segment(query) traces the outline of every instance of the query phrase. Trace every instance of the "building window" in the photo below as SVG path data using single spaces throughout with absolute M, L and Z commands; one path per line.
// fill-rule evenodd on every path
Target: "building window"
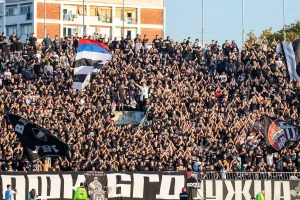
M 102 27 L 98 27 L 100 28 L 97 28 L 97 31 L 98 35 L 102 34 L 102 36 L 106 36 L 107 38 L 111 38 L 111 28 Z
M 22 6 L 20 9 L 20 13 L 21 15 L 25 15 L 29 13 L 31 13 L 32 9 L 32 6 Z
M 78 6 L 78 14 L 81 16 L 85 15 L 86 17 L 87 13 L 86 8 L 85 6 L 83 10 L 83 6 Z
M 76 11 L 76 7 L 69 7 L 71 8 L 67 8 L 63 9 L 63 20 L 66 21 L 73 21 L 75 17 L 76 18 L 77 16 Z
M 32 25 L 31 24 L 27 24 L 25 25 L 21 25 L 21 34 L 24 35 L 29 35 L 33 32 L 32 29 Z
M 123 18 L 123 8 L 116 8 L 116 13 L 115 17 L 122 21 L 126 21 L 127 24 L 136 24 L 137 22 L 137 9 L 135 8 L 125 8 L 124 13 L 124 20 Z
M 7 27 L 6 30 L 6 35 L 10 36 L 11 35 L 14 33 L 17 33 L 17 26 L 9 26 L 11 27 Z
M 112 9 L 109 7 L 98 7 L 97 11 L 99 18 L 98 16 L 98 20 L 104 23 L 109 23 L 113 22 L 111 21 L 112 17 L 111 19 Z
M 1 3 L 0 6 L 0 18 L 4 17 L 3 16 L 3 3 Z
M 97 16 L 97 8 L 95 7 L 90 7 L 90 10 L 89 8 L 90 14 L 89 12 L 90 15 L 88 16 Z
M 9 7 L 11 8 L 7 8 L 6 11 L 6 16 L 14 16 L 18 15 L 17 11 L 17 7 Z
M 69 37 L 74 36 L 76 32 L 76 28 L 72 27 L 63 27 L 63 36 L 65 37 Z

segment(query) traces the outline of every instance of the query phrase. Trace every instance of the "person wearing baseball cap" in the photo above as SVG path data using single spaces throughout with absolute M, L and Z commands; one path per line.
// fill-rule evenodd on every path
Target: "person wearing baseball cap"
M 183 186 L 182 191 L 179 196 L 180 198 L 180 200 L 188 200 L 188 196 L 189 196 L 187 192 L 186 193 L 186 188 L 184 187 Z

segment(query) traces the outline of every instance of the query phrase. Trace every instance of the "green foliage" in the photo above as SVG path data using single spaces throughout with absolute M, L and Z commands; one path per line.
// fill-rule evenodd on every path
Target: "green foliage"
M 252 45 L 257 39 L 256 35 L 255 35 L 253 30 L 250 30 L 249 34 L 248 32 L 247 34 L 247 38 L 246 42 L 247 42 L 249 46 L 253 46 Z
M 271 44 L 274 40 L 276 41 L 280 41 L 280 42 L 284 40 L 284 33 L 283 29 L 279 30 L 280 31 L 274 32 L 272 31 L 272 27 L 269 27 L 269 28 L 263 31 L 262 32 L 259 38 L 261 40 L 263 40 L 265 38 L 268 42 L 268 44 Z M 290 42 L 295 40 L 299 38 L 300 36 L 300 21 L 297 20 L 295 23 L 292 23 L 288 25 L 286 25 L 286 41 Z M 247 40 L 249 46 L 251 46 L 256 37 L 252 29 L 247 35 L 248 39 Z

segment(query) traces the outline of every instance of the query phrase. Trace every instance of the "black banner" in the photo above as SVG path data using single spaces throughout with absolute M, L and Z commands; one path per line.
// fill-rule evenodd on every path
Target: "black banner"
M 265 137 L 266 142 L 267 146 L 267 150 L 270 154 L 274 152 L 279 151 L 283 148 L 287 141 L 299 141 L 300 139 L 299 131 L 299 127 L 282 120 L 270 118 L 266 116 L 264 116 Z
M 300 200 L 300 180 L 298 176 L 292 177 L 298 180 L 257 180 L 253 179 L 245 180 L 201 180 L 202 172 L 188 174 L 189 178 L 186 179 L 186 174 L 179 172 L 128 172 L 126 173 L 106 173 L 101 175 L 101 173 L 95 173 L 94 177 L 98 177 L 98 180 L 93 179 L 90 182 L 96 182 L 92 188 L 97 188 L 98 181 L 102 184 L 102 189 L 107 191 L 107 200 L 144 200 L 178 200 L 182 187 L 186 186 L 189 193 L 193 193 L 190 199 L 197 200 L 203 199 L 218 200 L 248 200 L 256 196 L 257 193 L 263 190 L 265 191 L 265 200 Z M 56 173 L 52 172 L 45 173 L 31 172 L 3 172 L 0 176 L 0 194 L 4 200 L 4 193 L 6 190 L 6 185 L 10 184 L 18 189 L 18 193 L 15 197 L 15 200 L 27 200 L 29 191 L 34 188 L 36 189 L 40 199 L 55 200 L 69 200 L 73 199 L 74 192 L 81 182 L 88 182 L 87 175 L 83 172 L 75 172 L 71 173 L 63 172 Z M 107 179 L 107 186 L 101 183 L 100 176 L 105 182 L 105 174 Z M 89 173 L 91 178 L 94 173 Z
M 107 189 L 107 199 L 112 200 L 133 200 L 137 199 L 154 200 L 158 199 L 163 200 L 177 200 L 182 189 L 185 185 L 185 173 L 177 172 L 159 172 L 155 173 L 151 172 L 143 172 L 111 173 L 105 173 L 106 177 L 102 176 L 102 181 L 107 180 L 107 185 L 103 185 L 98 178 L 97 182 L 99 181 L 102 185 L 102 190 Z M 34 188 L 36 189 L 40 199 L 49 199 L 56 200 L 58 199 L 71 200 L 77 187 L 79 187 L 81 181 L 86 183 L 96 181 L 91 177 L 101 177 L 100 173 L 88 173 L 80 172 L 66 173 L 62 172 L 58 173 L 50 172 L 46 173 L 30 172 L 26 173 L 18 172 L 9 173 L 3 172 L 1 175 L 0 185 L 2 189 L 1 194 L 3 199 L 7 183 L 18 189 L 18 193 L 15 197 L 15 200 L 27 200 L 29 191 Z M 91 189 L 100 188 L 98 187 L 91 186 Z M 87 175 L 92 180 L 86 180 Z M 97 183 L 93 185 L 99 186 Z
M 28 120 L 19 116 L 11 114 L 6 114 L 8 119 L 12 124 L 17 135 L 24 149 L 29 160 L 34 161 L 38 160 L 45 157 L 60 157 L 58 156 L 67 157 L 70 161 L 69 149 L 68 145 L 64 143 L 58 138 L 52 135 L 49 130 L 45 129 L 40 126 L 35 124 Z

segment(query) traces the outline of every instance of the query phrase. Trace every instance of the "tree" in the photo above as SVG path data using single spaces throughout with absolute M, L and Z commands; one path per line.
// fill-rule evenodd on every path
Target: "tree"
M 247 38 L 246 42 L 247 42 L 249 46 L 253 46 L 251 45 L 253 44 L 255 40 L 257 40 L 256 34 L 255 36 L 253 29 L 252 31 L 251 29 L 249 33 L 247 33 Z
M 269 27 L 269 28 L 263 31 L 262 32 L 259 38 L 261 40 L 265 37 L 269 44 L 271 44 L 274 40 L 275 39 L 277 41 L 283 41 L 284 39 L 284 30 L 282 29 L 276 32 L 271 31 L 273 30 L 272 27 Z M 299 38 L 300 34 L 300 21 L 297 20 L 296 22 L 289 25 L 286 25 L 286 41 L 290 42 L 295 40 Z M 253 30 L 252 30 L 247 34 L 248 38 L 247 42 L 251 47 L 250 42 L 254 42 L 253 41 L 253 39 L 256 38 L 255 33 L 254 35 Z

